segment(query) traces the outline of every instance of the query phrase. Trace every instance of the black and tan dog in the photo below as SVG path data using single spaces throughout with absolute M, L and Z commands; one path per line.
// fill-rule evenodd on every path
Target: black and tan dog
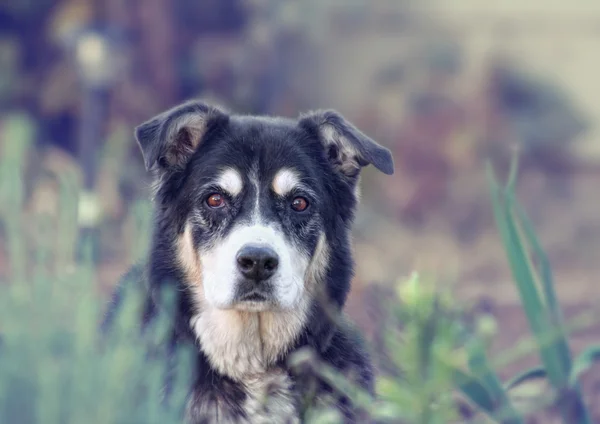
M 152 316 L 152 295 L 165 282 L 176 285 L 180 297 L 175 318 L 176 343 L 196 343 L 197 365 L 186 414 L 190 423 L 301 423 L 305 396 L 312 392 L 312 407 L 329 398 L 349 423 L 357 421 L 356 408 L 323 381 L 295 373 L 286 359 L 302 348 L 310 348 L 319 360 L 350 377 L 368 392 L 373 393 L 373 369 L 360 337 L 343 319 L 343 309 L 353 273 L 350 232 L 357 201 L 357 187 L 361 168 L 370 164 L 388 175 L 394 173 L 391 152 L 374 142 L 334 111 L 318 111 L 293 119 L 236 115 L 195 100 L 171 109 L 140 125 L 135 132 L 147 169 L 153 172 L 155 188 L 155 222 L 152 246 L 143 272 L 150 308 L 145 320 Z

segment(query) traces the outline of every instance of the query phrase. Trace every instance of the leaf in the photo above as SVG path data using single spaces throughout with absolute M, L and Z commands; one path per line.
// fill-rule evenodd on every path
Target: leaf
M 572 361 L 571 354 L 565 334 L 564 321 L 554 288 L 554 283 L 549 259 L 541 246 L 530 221 L 523 209 L 514 199 L 514 193 L 510 192 L 509 195 L 510 202 L 514 207 L 526 237 L 536 256 L 540 264 L 541 272 L 541 279 L 546 309 L 550 322 L 550 326 L 554 329 L 555 335 L 558 331 L 558 337 L 553 337 L 549 344 L 549 348 L 554 347 L 564 373 L 563 378 L 566 378 L 572 365 Z
M 492 415 L 499 421 L 505 423 L 520 423 L 522 420 L 518 413 L 512 405 L 507 392 L 502 385 L 498 376 L 489 363 L 483 343 L 477 339 L 472 339 L 468 345 L 469 367 L 474 375 L 482 379 L 481 383 L 483 384 L 494 401 L 495 406 Z
M 536 367 L 519 374 L 515 377 L 505 384 L 505 389 L 509 390 L 526 382 L 534 379 L 547 378 L 546 370 L 542 367 Z
M 566 384 L 568 369 L 565 369 L 562 354 L 562 349 L 557 345 L 544 343 L 545 338 L 554 331 L 543 303 L 536 282 L 536 275 L 521 237 L 513 215 L 510 209 L 511 204 L 510 196 L 501 191 L 495 179 L 491 167 L 488 162 L 487 173 L 492 192 L 493 209 L 499 231 L 502 239 L 513 276 L 530 326 L 536 338 L 542 359 L 550 380 L 555 386 L 559 387 Z
M 468 358 L 468 363 L 470 371 L 479 378 L 482 379 L 482 382 L 491 394 L 492 398 L 498 403 L 505 401 L 504 390 L 498 377 L 490 365 L 483 345 L 480 340 L 473 339 L 467 344 Z
M 511 171 L 511 181 L 504 192 L 500 190 L 488 162 L 487 173 L 491 188 L 494 214 L 504 245 L 514 279 L 517 286 L 526 315 L 537 342 L 541 358 L 547 373 L 548 379 L 560 393 L 569 392 L 570 399 L 559 405 L 560 413 L 566 422 L 588 423 L 589 418 L 584 406 L 580 389 L 576 386 L 569 386 L 571 373 L 571 361 L 569 348 L 555 296 L 548 262 L 527 220 L 519 223 L 517 217 L 519 213 L 514 194 L 514 183 L 516 176 L 516 166 Z M 539 255 L 546 262 L 543 266 L 543 275 L 541 279 L 533 264 L 523 236 L 523 232 Z M 543 301 L 539 291 L 540 285 L 545 296 Z M 521 212 L 520 217 L 525 218 L 525 214 Z
M 457 368 L 453 368 L 453 378 L 454 382 L 461 392 L 473 403 L 491 416 L 496 409 L 497 405 L 491 393 L 489 392 L 487 387 L 476 377 Z
M 571 387 L 575 386 L 580 376 L 592 366 L 593 366 L 595 362 L 600 361 L 600 345 L 592 345 L 585 349 L 574 361 L 569 381 Z

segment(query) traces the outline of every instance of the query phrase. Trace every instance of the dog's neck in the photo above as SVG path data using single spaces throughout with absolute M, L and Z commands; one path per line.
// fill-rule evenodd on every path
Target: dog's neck
M 299 338 L 305 326 L 308 312 L 308 298 L 301 307 L 288 311 L 279 311 L 251 312 L 232 310 L 207 309 L 198 313 L 192 317 L 190 324 L 210 365 L 220 373 L 238 381 L 242 381 L 264 373 L 273 367 L 294 345 Z

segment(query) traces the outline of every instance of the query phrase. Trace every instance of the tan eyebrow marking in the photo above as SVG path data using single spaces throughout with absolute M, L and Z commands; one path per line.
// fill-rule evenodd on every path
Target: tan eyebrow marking
M 239 172 L 232 168 L 228 168 L 222 172 L 217 181 L 217 183 L 222 189 L 226 191 L 233 196 L 238 195 L 242 191 L 243 185 L 243 181 L 241 176 Z
M 284 196 L 294 189 L 300 185 L 300 179 L 297 172 L 291 169 L 285 168 L 279 170 L 273 179 L 272 186 L 275 193 L 281 196 Z

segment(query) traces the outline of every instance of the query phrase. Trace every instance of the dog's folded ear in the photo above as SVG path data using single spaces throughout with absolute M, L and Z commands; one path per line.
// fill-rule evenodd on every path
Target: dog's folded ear
M 299 118 L 299 125 L 310 131 L 316 131 L 324 147 L 327 156 L 336 170 L 347 177 L 352 178 L 357 177 L 362 167 L 371 164 L 383 173 L 390 175 L 394 173 L 394 165 L 391 153 L 388 149 L 380 145 L 364 134 L 337 112 L 333 110 L 325 110 L 307 113 Z
M 156 167 L 163 170 L 184 166 L 195 151 L 204 136 L 213 124 L 217 121 L 227 119 L 227 113 L 216 107 L 208 105 L 199 101 L 189 101 L 162 113 L 143 123 L 135 128 L 135 136 L 142 153 L 146 169 L 150 170 Z

